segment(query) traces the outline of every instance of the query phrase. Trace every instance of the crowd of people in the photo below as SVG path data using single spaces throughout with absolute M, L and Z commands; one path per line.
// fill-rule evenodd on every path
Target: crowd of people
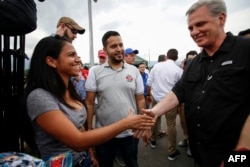
M 175 62 L 178 58 L 178 50 L 174 48 L 169 49 L 165 54 L 159 55 L 159 61 L 150 71 L 146 71 L 147 63 L 141 62 L 138 67 L 134 66 L 135 58 L 139 51 L 131 48 L 124 48 L 122 37 L 117 31 L 106 31 L 102 38 L 103 48 L 98 51 L 99 64 L 89 68 L 84 66 L 80 57 L 74 47 L 73 42 L 78 34 L 84 34 L 85 29 L 69 17 L 63 17 L 59 19 L 55 33 L 41 39 L 33 50 L 25 92 L 25 103 L 24 108 L 27 112 L 32 130 L 30 137 L 35 140 L 35 144 L 41 158 L 46 159 L 67 152 L 71 153 L 73 158 L 73 167 L 82 167 L 88 158 L 90 162 L 89 166 L 100 167 L 112 167 L 117 156 L 121 157 L 121 166 L 138 167 L 138 144 L 140 138 L 153 148 L 157 148 L 157 135 L 161 132 L 167 135 L 167 145 L 166 152 L 169 160 L 176 160 L 181 155 L 176 146 L 187 147 L 187 155 L 193 158 L 195 162 L 195 167 L 220 167 L 223 163 L 224 158 L 231 150 L 250 150 L 250 136 L 249 132 L 250 124 L 249 109 L 250 77 L 250 38 L 246 35 L 250 30 L 241 31 L 237 36 L 224 31 L 227 15 L 226 3 L 222 0 L 202 0 L 194 3 L 187 11 L 187 26 L 191 37 L 201 49 L 199 53 L 191 49 L 179 67 Z M 184 139 L 177 143 L 176 136 L 176 118 L 179 114 Z M 160 125 L 163 113 L 165 115 L 167 128 L 167 132 L 162 132 Z

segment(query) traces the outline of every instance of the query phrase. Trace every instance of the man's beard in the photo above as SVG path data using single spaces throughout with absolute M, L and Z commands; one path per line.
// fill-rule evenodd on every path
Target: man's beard
M 65 31 L 63 36 L 71 43 L 72 43 L 72 41 L 69 37 L 67 31 L 68 30 Z
M 124 60 L 122 59 L 117 59 L 114 57 L 111 58 L 113 63 L 118 64 L 122 62 Z

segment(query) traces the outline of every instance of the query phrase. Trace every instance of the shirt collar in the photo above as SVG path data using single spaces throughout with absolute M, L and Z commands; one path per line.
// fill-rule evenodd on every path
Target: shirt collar
M 211 57 L 209 56 L 208 55 L 204 49 L 201 52 L 199 57 L 199 61 L 201 61 L 205 59 L 212 59 L 216 57 L 217 57 L 218 54 L 216 53 L 221 52 L 230 52 L 232 47 L 233 47 L 234 42 L 236 38 L 231 32 L 227 32 L 226 35 L 226 37 L 222 44 L 219 48 L 214 54 L 215 55 Z
M 106 68 L 114 69 L 112 67 L 112 66 L 109 65 L 108 61 L 109 60 L 105 61 L 104 66 Z M 127 68 L 128 65 L 123 59 L 122 63 L 123 61 L 122 69 Z

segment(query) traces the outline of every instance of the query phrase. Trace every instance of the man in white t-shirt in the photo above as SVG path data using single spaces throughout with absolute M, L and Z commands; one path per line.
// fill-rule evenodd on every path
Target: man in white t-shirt
M 149 77 L 147 81 L 147 93 L 148 95 L 152 94 L 152 98 L 154 99 L 155 103 L 154 102 L 153 106 L 155 105 L 163 99 L 168 92 L 170 92 L 173 87 L 177 81 L 181 78 L 183 71 L 179 66 L 177 66 L 175 62 L 178 58 L 178 51 L 175 49 L 170 49 L 167 53 L 167 60 L 156 64 L 152 69 L 149 75 Z M 175 160 L 178 156 L 179 158 L 180 153 L 176 148 L 176 123 L 177 108 L 172 109 L 172 110 L 165 114 L 167 126 L 168 140 L 168 155 L 169 153 L 168 159 L 171 160 Z M 158 119 L 155 125 L 152 129 L 151 142 L 151 147 L 154 148 L 156 147 L 156 143 L 158 127 L 159 119 L 162 117 L 158 117 Z M 151 98 L 150 96 L 147 96 L 147 100 L 150 100 Z

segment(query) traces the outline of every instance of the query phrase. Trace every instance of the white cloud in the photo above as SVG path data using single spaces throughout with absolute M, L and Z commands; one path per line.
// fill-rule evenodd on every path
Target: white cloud
M 227 22 L 225 26 L 225 30 L 227 31 L 231 31 L 233 34 L 237 35 L 239 32 L 240 31 L 250 28 L 249 15 L 250 17 L 250 5 L 249 7 L 243 10 L 234 12 L 234 13 L 228 15 Z
M 102 48 L 101 39 L 103 34 L 109 30 L 116 30 L 121 34 L 125 47 L 131 47 L 139 50 L 142 57 L 152 60 L 156 60 L 159 54 L 166 53 L 168 49 L 175 48 L 179 50 L 179 60 L 182 60 L 187 52 L 194 49 L 199 51 L 199 49 L 190 37 L 187 28 L 185 12 L 190 5 L 195 0 L 181 0 L 177 1 L 165 0 L 145 0 L 141 1 L 127 0 L 98 0 L 97 3 L 92 2 L 94 54 L 95 62 L 97 62 L 97 51 Z M 89 62 L 89 37 L 88 6 L 87 1 L 74 0 L 68 1 L 56 0 L 50 1 L 48 0 L 42 3 L 37 3 L 38 17 L 38 26 L 37 30 L 27 35 L 26 44 L 26 53 L 30 56 L 34 47 L 39 39 L 50 34 L 55 31 L 55 27 L 58 20 L 61 16 L 68 16 L 74 19 L 81 25 L 86 28 L 85 34 L 79 35 L 73 44 L 84 62 Z M 227 0 L 228 8 L 228 18 L 225 29 L 226 31 L 230 31 L 236 34 L 243 29 L 250 28 L 250 22 L 247 20 L 250 15 L 250 1 L 244 0 L 240 3 L 233 0 Z

